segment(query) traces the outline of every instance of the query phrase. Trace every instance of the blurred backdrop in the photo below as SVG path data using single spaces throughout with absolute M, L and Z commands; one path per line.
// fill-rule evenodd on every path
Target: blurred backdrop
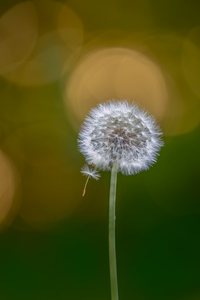
M 148 171 L 134 176 L 119 176 L 117 202 L 117 249 L 120 299 L 133 300 L 200 300 L 200 215 L 199 174 L 200 158 L 199 151 L 200 89 L 200 1 L 116 0 L 70 0 L 66 1 L 40 0 L 25 1 L 1 0 L 0 5 L 0 300 L 110 300 L 107 236 L 109 173 L 104 172 L 99 182 L 90 181 L 85 198 L 81 197 L 85 179 L 79 173 L 84 161 L 77 148 L 77 137 L 81 123 L 91 107 L 111 99 L 126 99 L 139 105 L 154 115 L 164 132 L 164 144 L 157 164 Z

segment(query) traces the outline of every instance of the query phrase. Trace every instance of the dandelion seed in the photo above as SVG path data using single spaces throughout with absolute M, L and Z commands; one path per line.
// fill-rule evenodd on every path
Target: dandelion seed
M 88 176 L 96 180 L 99 180 L 100 176 L 100 174 L 96 171 L 98 170 L 93 169 L 87 165 L 86 165 L 81 169 L 81 173 L 86 176 Z
M 81 169 L 81 173 L 86 176 L 87 176 L 87 177 L 83 190 L 82 196 L 83 198 L 86 192 L 86 189 L 90 178 L 92 178 L 96 180 L 98 180 L 100 178 L 100 174 L 94 169 L 93 169 L 87 165 L 86 165 Z

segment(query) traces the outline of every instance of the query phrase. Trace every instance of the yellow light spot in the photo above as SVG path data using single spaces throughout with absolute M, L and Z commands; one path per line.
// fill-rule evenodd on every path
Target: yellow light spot
M 40 25 L 39 29 L 40 31 L 40 35 L 37 40 L 37 42 L 31 54 L 19 67 L 4 75 L 6 79 L 20 86 L 34 86 L 48 84 L 60 79 L 69 68 L 71 64 L 77 56 L 80 50 L 83 40 L 83 27 L 80 18 L 69 8 L 65 5 L 56 1 L 45 0 L 44 3 L 42 1 L 35 4 L 35 8 Z
M 42 123 L 26 126 L 15 131 L 13 135 L 8 136 L 4 141 L 4 148 L 9 149 L 16 161 L 20 164 L 21 168 L 26 170 L 23 180 L 21 203 L 19 211 L 19 216 L 23 222 L 33 228 L 40 229 L 47 228 L 68 217 L 75 212 L 82 199 L 81 195 L 82 185 L 78 183 L 82 181 L 82 176 L 78 168 L 74 168 L 74 163 L 71 154 L 68 150 L 65 142 L 68 138 L 66 131 L 61 128 L 52 122 L 52 124 L 46 123 Z
M 161 71 L 157 65 L 151 60 L 149 58 L 138 52 L 127 48 L 107 48 L 92 52 L 82 58 L 72 73 L 70 78 L 66 86 L 66 105 L 69 110 L 69 114 L 72 113 L 78 123 L 82 121 L 89 109 L 98 103 L 116 99 L 127 100 L 138 104 L 151 113 L 159 120 L 162 120 L 165 116 L 168 98 L 166 83 Z
M 34 6 L 32 2 L 28 1 L 16 5 L 6 12 L 0 17 L 0 74 L 3 75 L 7 74 L 13 71 L 17 68 L 28 58 L 32 51 L 36 43 L 38 35 L 38 21 L 36 11 Z
M 200 117 L 200 103 L 198 98 L 192 90 L 184 77 L 183 66 L 186 63 L 189 69 L 193 68 L 195 63 L 198 67 L 198 61 L 196 56 L 191 53 L 186 62 L 185 50 L 186 45 L 188 42 L 188 38 L 184 39 L 183 36 L 170 32 L 163 34 L 157 34 L 146 40 L 146 43 L 151 50 L 158 58 L 163 67 L 166 71 L 168 78 L 168 82 L 169 100 L 166 115 L 162 122 L 162 127 L 164 130 L 165 135 L 171 136 L 185 134 L 191 132 L 199 125 Z M 193 64 L 190 62 L 193 61 Z M 199 80 L 199 78 L 195 80 Z
M 12 164 L 2 151 L 0 149 L 0 228 L 4 226 L 11 221 L 14 214 L 15 214 L 16 210 L 15 194 L 17 186 L 17 179 L 16 172 Z
M 200 96 L 200 41 L 199 43 L 200 35 L 200 26 L 198 27 L 197 27 L 192 30 L 184 41 L 183 45 L 182 62 L 183 73 L 185 78 L 191 89 L 199 98 Z

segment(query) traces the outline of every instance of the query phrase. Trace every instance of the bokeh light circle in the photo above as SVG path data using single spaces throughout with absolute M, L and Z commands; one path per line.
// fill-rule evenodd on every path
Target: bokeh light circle
M 68 111 L 74 115 L 76 119 L 76 122 L 80 122 L 84 117 L 90 108 L 101 102 L 114 99 L 127 99 L 128 101 L 135 102 L 154 115 L 159 120 L 163 119 L 166 111 L 168 96 L 166 83 L 161 71 L 155 63 L 143 54 L 131 49 L 112 47 L 93 51 L 82 58 L 73 71 L 66 86 L 65 101 Z
M 0 150 L 0 228 L 4 227 L 4 226 L 12 220 L 12 216 L 15 214 L 16 210 L 15 194 L 17 189 L 18 181 L 17 175 L 16 171 L 11 162 L 5 154 Z
M 10 151 L 15 160 L 23 171 L 23 180 L 21 202 L 20 208 L 18 214 L 23 224 L 27 225 L 35 229 L 45 229 L 53 226 L 58 222 L 72 215 L 76 210 L 82 199 L 81 194 L 81 186 L 77 189 L 77 183 L 82 176 L 79 171 L 74 165 L 71 155 L 69 142 L 70 138 L 65 130 L 55 122 L 51 124 L 42 122 L 36 124 L 28 125 L 18 129 L 4 141 L 4 147 Z
M 185 79 L 193 92 L 199 97 L 200 97 L 200 26 L 192 29 L 184 41 L 183 45 L 182 60 L 182 64 L 183 74 L 185 78 Z
M 56 1 L 47 0 L 47 1 L 36 2 L 33 7 L 36 12 L 36 17 L 39 24 L 39 34 L 36 42 L 30 54 L 23 63 L 4 75 L 6 79 L 20 86 L 35 86 L 48 84 L 61 79 L 79 53 L 82 46 L 84 30 L 82 22 L 78 15 L 70 8 L 66 5 Z
M 200 119 L 200 105 L 199 98 L 194 93 L 187 82 L 183 70 L 183 60 L 189 69 L 194 68 L 194 63 L 198 64 L 197 60 L 194 60 L 192 68 L 191 60 L 193 60 L 192 55 L 187 57 L 188 60 L 186 62 L 185 47 L 188 42 L 188 37 L 170 31 L 165 33 L 161 32 L 148 36 L 141 42 L 146 45 L 145 47 L 146 51 L 151 53 L 157 59 L 164 70 L 167 77 L 167 81 L 169 94 L 168 109 L 167 107 L 166 115 L 162 123 L 165 135 L 174 136 L 189 133 L 198 127 Z
M 66 50 L 63 44 L 59 40 L 56 32 L 51 32 L 39 37 L 37 47 L 34 52 L 28 60 L 22 65 L 17 69 L 11 73 L 7 74 L 5 77 L 10 81 L 16 84 L 23 86 L 34 86 L 52 83 L 53 82 L 58 79 L 61 78 L 64 72 L 64 64 L 66 60 Z
M 38 35 L 38 20 L 36 10 L 33 3 L 29 1 L 28 1 L 17 4 L 4 13 L 0 18 L 0 75 L 4 75 L 13 71 L 17 68 L 28 58 L 32 51 L 36 43 Z

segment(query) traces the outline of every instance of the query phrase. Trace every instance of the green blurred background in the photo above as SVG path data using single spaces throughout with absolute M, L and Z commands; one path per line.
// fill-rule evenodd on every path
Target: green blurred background
M 81 123 L 89 109 L 98 103 L 113 99 L 126 99 L 136 102 L 155 116 L 164 132 L 165 145 L 162 149 L 157 164 L 148 171 L 134 176 L 119 176 L 117 202 L 117 250 L 120 299 L 133 300 L 200 300 L 200 238 L 199 153 L 200 87 L 200 1 L 118 0 L 100 1 L 84 0 L 55 1 L 45 0 L 29 1 L 1 0 L 0 7 L 0 210 L 0 300 L 75 300 L 79 299 L 94 300 L 110 300 L 107 232 L 108 210 L 109 173 L 104 172 L 99 182 L 90 181 L 85 198 L 80 197 L 85 180 L 79 173 L 84 161 L 77 147 L 77 136 Z

